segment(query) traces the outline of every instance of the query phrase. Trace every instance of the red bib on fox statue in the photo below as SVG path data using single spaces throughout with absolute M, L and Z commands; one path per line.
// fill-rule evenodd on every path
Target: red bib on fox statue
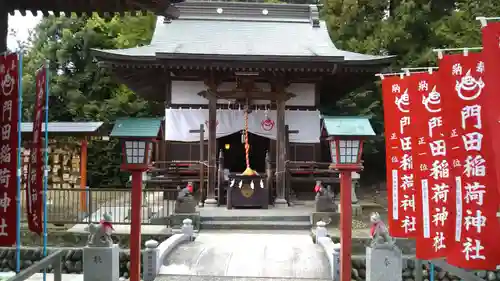
M 189 192 L 189 193 L 193 193 L 194 189 L 192 183 L 193 182 L 188 182 L 187 186 L 186 187 Z
M 316 184 L 314 188 L 314 191 L 317 193 L 321 191 L 322 185 L 321 181 L 316 181 Z

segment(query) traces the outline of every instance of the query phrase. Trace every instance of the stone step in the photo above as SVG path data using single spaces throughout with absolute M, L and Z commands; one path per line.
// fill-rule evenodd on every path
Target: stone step
M 257 222 L 264 221 L 292 221 L 309 222 L 311 217 L 307 216 L 202 216 L 201 219 L 202 222 L 209 221 L 259 221 Z
M 208 276 L 186 275 L 160 275 L 156 277 L 155 281 L 314 281 L 326 281 L 329 279 L 305 278 L 288 278 L 266 277 L 244 277 L 222 276 Z
M 275 229 L 280 230 L 308 230 L 312 227 L 308 220 L 307 222 L 303 221 L 205 221 L 201 223 L 201 229 L 233 229 L 256 230 L 271 230 Z

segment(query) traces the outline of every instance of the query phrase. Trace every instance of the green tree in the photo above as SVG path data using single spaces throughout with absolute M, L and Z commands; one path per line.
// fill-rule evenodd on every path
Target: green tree
M 46 61 L 50 62 L 50 78 L 49 119 L 59 121 L 100 121 L 112 123 L 119 116 L 151 116 L 151 104 L 142 99 L 124 86 L 118 84 L 111 79 L 109 71 L 99 68 L 91 53 L 91 49 L 110 49 L 134 47 L 138 45 L 149 44 L 153 33 L 156 20 L 155 16 L 148 14 L 137 17 L 127 16 L 121 17 L 117 16 L 105 19 L 95 15 L 88 17 L 57 18 L 52 16 L 43 19 L 35 29 L 32 37 L 28 43 L 31 47 L 25 55 L 23 82 L 25 92 L 24 120 L 32 120 L 35 86 L 35 71 Z M 119 145 L 115 139 L 109 142 L 92 141 L 89 146 L 89 185 L 94 186 L 117 184 L 123 180 L 119 171 L 120 155 Z

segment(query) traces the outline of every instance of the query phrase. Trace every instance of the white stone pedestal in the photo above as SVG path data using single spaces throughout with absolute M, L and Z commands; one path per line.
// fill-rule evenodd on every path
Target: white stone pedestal
M 368 247 L 366 249 L 366 281 L 402 281 L 402 253 L 400 249 L 395 246 L 387 245 L 379 245 L 374 248 Z
M 88 246 L 83 249 L 83 263 L 84 281 L 118 281 L 120 276 L 119 271 L 119 255 L 120 249 L 116 243 L 111 247 L 88 247 Z

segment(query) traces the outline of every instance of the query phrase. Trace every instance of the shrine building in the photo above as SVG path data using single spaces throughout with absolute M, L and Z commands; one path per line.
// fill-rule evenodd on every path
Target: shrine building
M 245 168 L 245 155 L 243 130 L 247 125 L 251 167 L 259 173 L 266 173 L 266 153 L 275 172 L 276 201 L 284 201 L 283 178 L 279 175 L 288 161 L 331 162 L 328 143 L 322 142 L 321 108 L 334 105 L 339 98 L 363 84 L 375 79 L 374 75 L 390 64 L 392 57 L 361 54 L 338 49 L 330 37 L 325 21 L 320 19 L 317 6 L 304 4 L 284 4 L 188 1 L 174 5 L 180 10 L 180 17 L 174 20 L 158 17 L 153 37 L 149 45 L 117 50 L 93 50 L 101 66 L 109 69 L 116 80 L 126 85 L 143 99 L 164 103 L 164 119 L 161 138 L 155 152 L 155 161 L 161 169 L 161 163 L 196 163 L 202 161 L 207 172 L 207 201 L 217 198 L 216 188 L 220 179 L 217 168 L 220 163 L 228 173 L 241 173 Z M 200 181 L 204 182 L 203 166 Z M 217 161 L 222 154 L 223 163 Z

